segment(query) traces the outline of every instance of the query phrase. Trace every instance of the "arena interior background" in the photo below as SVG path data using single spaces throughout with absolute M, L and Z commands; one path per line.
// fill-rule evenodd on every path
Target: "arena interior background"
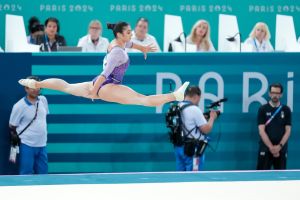
M 174 80 L 165 79 L 160 83 L 159 78 L 169 73 L 179 77 L 182 82 L 188 80 L 197 86 L 206 74 L 208 78 L 219 74 L 224 83 L 224 96 L 230 99 L 224 106 L 224 113 L 217 122 L 212 134 L 211 146 L 218 147 L 215 152 L 208 148 L 205 170 L 242 170 L 255 169 L 258 137 L 256 122 L 256 113 L 260 103 L 255 102 L 250 105 L 248 111 L 243 113 L 243 93 L 255 94 L 263 85 L 276 81 L 282 82 L 285 88 L 283 103 L 293 102 L 293 126 L 289 149 L 288 169 L 300 168 L 299 155 L 299 112 L 299 69 L 300 53 L 240 54 L 236 53 L 170 54 L 151 54 L 146 62 L 140 54 L 131 54 L 132 64 L 125 78 L 125 83 L 142 93 L 152 94 L 157 92 L 160 84 L 163 92 L 169 92 L 169 82 L 175 84 Z M 43 90 L 50 103 L 49 130 L 49 173 L 148 171 L 175 171 L 175 164 L 172 146 L 169 142 L 164 122 L 164 113 L 169 105 L 163 106 L 161 114 L 157 108 L 118 105 L 99 101 L 94 103 L 88 100 L 47 90 Z M 104 23 L 125 20 L 133 24 L 139 16 L 144 16 L 150 19 L 150 33 L 155 35 L 162 48 L 163 38 L 163 22 L 164 14 L 182 15 L 185 30 L 187 34 L 196 20 L 203 18 L 211 22 L 212 32 L 212 40 L 217 48 L 217 37 L 218 17 L 220 13 L 237 15 L 243 40 L 247 37 L 256 21 L 265 21 L 270 27 L 273 46 L 276 14 L 293 15 L 297 33 L 300 33 L 299 20 L 300 7 L 296 1 L 270 1 L 266 0 L 244 1 L 191 1 L 187 3 L 183 1 L 140 1 L 136 3 L 121 1 L 114 3 L 107 1 L 74 1 L 70 2 L 52 1 L 36 1 L 33 5 L 25 1 L 12 1 L 2 0 L 0 5 L 0 45 L 4 48 L 5 13 L 23 15 L 26 23 L 32 15 L 38 16 L 43 22 L 47 17 L 54 16 L 60 20 L 61 34 L 65 36 L 69 45 L 76 45 L 79 37 L 85 35 L 89 21 L 96 18 Z M 16 167 L 7 162 L 9 149 L 7 128 L 10 111 L 14 103 L 24 95 L 24 89 L 17 84 L 17 80 L 30 74 L 38 75 L 44 78 L 56 76 L 74 82 L 91 80 L 101 69 L 103 54 L 34 54 L 26 53 L 8 54 L 0 54 L 0 69 L 2 77 L 0 81 L 1 94 L 0 119 L 0 174 L 16 174 Z M 218 89 L 215 79 L 209 79 L 205 85 L 201 84 L 205 91 L 217 95 Z M 104 36 L 112 40 L 112 34 L 104 28 Z M 249 77 L 249 86 L 245 88 L 245 77 Z M 263 96 L 267 99 L 267 93 L 263 90 Z M 216 145 L 220 135 L 220 145 Z M 250 78 L 253 74 L 255 78 Z
M 119 1 L 99 0 L 74 0 L 70 1 L 50 0 L 36 0 L 31 3 L 21 0 L 2 0 L 0 3 L 0 30 L 5 30 L 5 14 L 23 15 L 26 27 L 28 20 L 31 16 L 38 16 L 42 23 L 49 17 L 57 17 L 60 21 L 60 33 L 65 36 L 68 45 L 77 45 L 78 39 L 86 34 L 89 22 L 93 19 L 98 19 L 104 24 L 107 22 L 116 22 L 121 20 L 128 21 L 134 27 L 136 20 L 140 17 L 145 17 L 149 19 L 150 23 L 150 33 L 156 37 L 162 49 L 163 45 L 164 14 L 180 15 L 182 18 L 184 30 L 188 35 L 194 23 L 199 19 L 205 19 L 209 21 L 211 26 L 211 35 L 214 46 L 218 48 L 218 18 L 219 14 L 237 15 L 238 23 L 242 36 L 242 40 L 246 39 L 256 22 L 263 21 L 268 24 L 272 35 L 271 41 L 274 46 L 276 14 L 288 15 L 293 16 L 297 38 L 300 34 L 300 5 L 298 1 L 292 0 L 245 0 L 241 1 L 235 0 L 213 0 L 203 1 L 195 0 L 185 1 L 181 0 L 173 1 L 162 1 L 140 0 L 135 2 L 126 0 Z M 113 34 L 104 27 L 103 36 L 112 40 Z M 4 48 L 4 31 L 0 31 L 0 46 Z
M 282 102 L 289 103 L 293 110 L 293 125 L 289 148 L 288 169 L 300 168 L 299 156 L 299 112 L 300 108 L 297 100 L 300 96 L 299 89 L 299 66 L 300 58 L 299 53 L 268 53 L 264 54 L 250 53 L 179 54 L 174 53 L 150 54 L 146 62 L 141 54 L 131 54 L 131 63 L 124 80 L 125 84 L 144 94 L 153 94 L 161 91 L 165 93 L 169 91 L 169 83 L 175 84 L 189 80 L 193 85 L 200 85 L 203 91 L 203 99 L 208 98 L 207 94 L 219 96 L 216 98 L 226 97 L 230 100 L 224 104 L 223 113 L 216 123 L 211 135 L 211 145 L 217 150 L 207 149 L 205 170 L 246 170 L 255 169 L 257 152 L 258 136 L 256 121 L 256 114 L 262 98 L 267 99 L 267 87 L 269 83 L 280 81 L 285 89 Z M 169 142 L 165 125 L 165 113 L 169 105 L 167 104 L 162 108 L 122 105 L 100 101 L 93 102 L 87 99 L 77 97 L 50 90 L 43 90 L 42 93 L 48 97 L 50 113 L 48 120 L 48 135 L 49 173 L 97 172 L 154 171 L 170 171 L 175 170 L 175 160 L 172 146 Z M 8 166 L 8 121 L 12 106 L 16 101 L 24 96 L 24 88 L 17 84 L 17 80 L 30 74 L 38 75 L 43 79 L 50 77 L 57 77 L 62 78 L 72 83 L 92 80 L 101 70 L 103 54 L 63 54 L 59 53 L 21 54 L 0 54 L 2 79 L 0 84 L 1 112 L 0 118 L 1 142 L 0 173 L 12 173 L 13 166 Z M 200 106 L 207 105 L 211 101 L 205 100 Z M 253 102 L 247 105 L 251 98 Z M 250 97 L 258 93 L 257 97 Z

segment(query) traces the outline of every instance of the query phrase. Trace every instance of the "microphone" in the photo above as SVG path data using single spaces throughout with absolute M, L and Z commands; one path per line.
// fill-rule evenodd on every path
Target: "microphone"
M 206 107 L 209 109 L 216 107 L 219 107 L 220 105 L 220 103 L 225 102 L 229 99 L 228 98 L 225 98 L 221 99 L 217 101 L 212 103 L 208 106 Z
M 182 39 L 181 38 L 182 34 L 184 36 L 184 52 L 186 52 L 186 45 L 187 47 L 186 42 L 186 33 L 185 32 L 181 32 L 178 37 L 177 37 L 173 40 L 180 43 L 183 43 Z M 168 52 L 172 52 L 173 50 L 172 44 L 170 43 L 169 45 Z
M 241 33 L 239 32 L 237 32 L 234 36 L 225 38 L 230 42 L 232 42 L 236 41 L 236 36 L 239 35 L 240 36 L 239 41 L 239 52 L 241 52 Z
M 229 99 L 227 98 L 222 98 L 224 99 L 220 99 L 219 102 L 222 103 L 220 102 L 225 102 Z
M 181 39 L 181 35 L 185 36 L 183 37 L 186 38 L 186 36 L 185 32 L 181 32 L 178 37 L 173 40 L 179 42 L 183 42 Z
M 181 32 L 179 36 L 174 40 L 181 43 L 183 43 L 183 42 L 181 39 L 182 34 L 184 37 L 184 52 L 186 52 L 186 45 L 187 47 L 186 42 L 186 36 L 185 32 Z
M 238 35 L 240 35 L 240 33 L 238 31 L 234 36 L 226 38 L 227 40 L 231 42 L 235 41 L 235 37 Z
M 168 51 L 169 52 L 173 52 L 173 49 L 171 41 L 169 44 Z

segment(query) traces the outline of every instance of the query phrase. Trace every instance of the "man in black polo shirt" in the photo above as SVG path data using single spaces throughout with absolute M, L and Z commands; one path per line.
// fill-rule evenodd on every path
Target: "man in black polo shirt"
M 287 149 L 288 145 L 287 144 L 290 134 L 291 130 L 291 111 L 289 107 L 281 104 L 280 99 L 282 97 L 283 89 L 282 85 L 280 83 L 277 83 L 270 85 L 269 90 L 270 101 L 266 104 L 261 106 L 258 112 L 258 127 L 261 140 L 259 144 L 259 153 L 258 157 L 257 170 L 269 170 L 273 166 L 274 169 L 286 169 Z

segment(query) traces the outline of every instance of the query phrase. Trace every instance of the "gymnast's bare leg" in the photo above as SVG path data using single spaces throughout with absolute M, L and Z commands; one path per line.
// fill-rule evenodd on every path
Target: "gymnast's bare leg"
M 187 81 L 185 84 L 180 87 L 177 91 L 173 93 L 163 94 L 152 95 L 148 96 L 138 93 L 132 89 L 128 87 L 123 85 L 109 84 L 106 85 L 101 88 L 98 93 L 99 98 L 105 101 L 112 102 L 116 102 L 116 103 L 133 105 L 154 106 L 159 106 L 169 102 L 177 100 L 182 101 L 184 97 L 184 93 L 189 83 Z
M 38 81 L 31 79 L 23 79 L 19 80 L 20 84 L 26 87 L 33 88 L 43 88 L 55 90 L 67 93 L 75 96 L 79 96 L 87 98 L 89 98 L 90 91 L 93 86 L 91 81 L 87 82 L 78 83 L 72 84 L 70 84 L 65 81 L 61 79 L 55 78 L 50 78 L 42 81 Z
M 136 92 L 130 88 L 126 86 L 118 84 L 107 84 L 102 87 L 98 92 L 98 96 L 91 96 L 91 91 L 93 87 L 93 82 L 87 82 L 72 84 L 70 84 L 65 81 L 61 79 L 54 78 L 50 78 L 42 81 L 38 81 L 31 79 L 22 79 L 18 82 L 22 85 L 32 88 L 45 88 L 64 92 L 75 96 L 79 96 L 92 99 L 101 99 L 105 101 L 118 103 L 123 104 L 139 105 L 148 106 L 158 106 L 175 100 L 182 101 L 184 97 L 184 93 L 186 89 L 190 82 L 185 82 L 178 90 L 173 93 L 165 94 L 160 94 L 147 96 Z

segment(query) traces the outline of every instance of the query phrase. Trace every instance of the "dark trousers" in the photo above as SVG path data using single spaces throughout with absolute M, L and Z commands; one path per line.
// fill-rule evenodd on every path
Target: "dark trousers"
M 287 152 L 280 152 L 280 156 L 278 157 L 274 157 L 271 152 L 267 151 L 259 151 L 258 155 L 257 170 L 270 170 L 273 165 L 273 169 L 278 170 L 282 170 L 286 169 L 287 156 Z

